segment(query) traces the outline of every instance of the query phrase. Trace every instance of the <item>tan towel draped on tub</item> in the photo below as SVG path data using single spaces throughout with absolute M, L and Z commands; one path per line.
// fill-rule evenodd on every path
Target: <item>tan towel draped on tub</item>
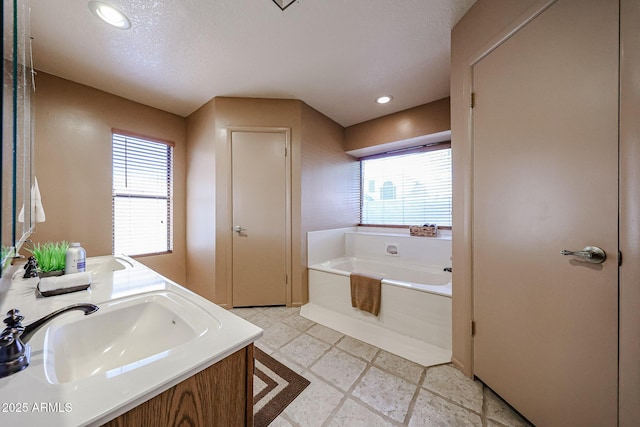
M 377 316 L 379 314 L 381 298 L 381 283 L 382 279 L 380 277 L 359 273 L 350 273 L 351 298 L 352 306 L 371 313 Z

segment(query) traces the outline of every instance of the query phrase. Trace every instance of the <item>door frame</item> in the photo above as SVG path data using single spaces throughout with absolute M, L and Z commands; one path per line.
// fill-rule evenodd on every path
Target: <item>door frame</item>
M 226 262 L 227 278 L 227 292 L 230 308 L 233 308 L 233 249 L 233 198 L 232 190 L 233 182 L 232 159 L 232 138 L 233 132 L 273 133 L 285 134 L 285 145 L 287 152 L 285 159 L 285 179 L 286 183 L 285 198 L 285 270 L 287 277 L 285 286 L 286 306 L 290 307 L 292 303 L 292 208 L 291 161 L 291 129 L 286 127 L 264 127 L 242 126 L 229 126 L 226 128 L 227 138 L 227 157 L 229 162 L 227 182 L 227 192 L 228 196 L 227 201 L 227 237 L 226 242 L 229 249 Z

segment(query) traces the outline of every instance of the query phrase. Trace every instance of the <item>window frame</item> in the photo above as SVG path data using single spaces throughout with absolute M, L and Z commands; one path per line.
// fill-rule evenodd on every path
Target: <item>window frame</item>
M 133 195 L 116 194 L 113 181 L 114 177 L 114 169 L 113 165 L 114 155 L 113 151 L 115 135 L 126 138 L 141 140 L 148 143 L 157 143 L 168 147 L 167 174 L 167 223 L 166 227 L 167 231 L 167 250 L 148 252 L 137 254 L 125 254 L 129 257 L 136 258 L 169 254 L 173 253 L 174 245 L 174 183 L 175 143 L 169 140 L 153 137 L 138 133 L 116 128 L 112 128 L 111 133 L 111 147 L 112 151 L 111 155 L 112 165 L 111 169 L 112 177 L 112 254 L 115 254 L 115 201 L 117 197 L 124 197 L 131 198 Z M 165 199 L 162 197 L 157 197 L 140 195 L 134 198 L 149 199 Z
M 367 227 L 392 228 L 401 229 L 409 229 L 412 225 L 390 224 L 377 224 L 363 223 L 364 193 L 364 178 L 362 165 L 362 161 L 367 160 L 387 158 L 410 154 L 414 154 L 447 149 L 452 149 L 451 140 L 442 142 L 432 143 L 414 147 L 405 148 L 374 154 L 363 156 L 357 159 L 360 165 L 360 186 L 359 190 L 360 204 L 360 214 L 358 226 Z M 452 225 L 438 225 L 438 229 L 447 230 L 452 230 Z M 416 225 L 423 225 L 421 224 L 413 224 Z

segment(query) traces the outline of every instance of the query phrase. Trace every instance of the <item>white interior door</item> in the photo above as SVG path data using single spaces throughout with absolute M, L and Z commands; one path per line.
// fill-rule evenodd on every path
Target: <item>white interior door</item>
M 617 421 L 618 296 L 618 9 L 617 1 L 585 0 L 559 0 L 473 67 L 474 201 L 473 205 L 474 373 L 537 426 L 614 426 Z M 577 251 L 592 245 L 604 249 L 608 258 L 601 264 L 587 263 L 574 256 L 560 254 L 563 249 Z
M 233 212 L 232 265 L 232 298 L 234 307 L 280 305 L 286 304 L 286 295 L 288 272 L 288 230 L 287 197 L 288 188 L 287 171 L 287 134 L 283 132 L 255 132 L 233 131 L 231 139 L 232 153 L 232 208 Z

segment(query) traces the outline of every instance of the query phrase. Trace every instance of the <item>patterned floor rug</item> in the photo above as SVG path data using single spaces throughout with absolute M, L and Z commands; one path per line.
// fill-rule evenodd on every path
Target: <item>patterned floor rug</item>
M 254 427 L 266 427 L 310 384 L 310 382 L 256 347 L 254 349 L 255 364 L 254 377 Z

